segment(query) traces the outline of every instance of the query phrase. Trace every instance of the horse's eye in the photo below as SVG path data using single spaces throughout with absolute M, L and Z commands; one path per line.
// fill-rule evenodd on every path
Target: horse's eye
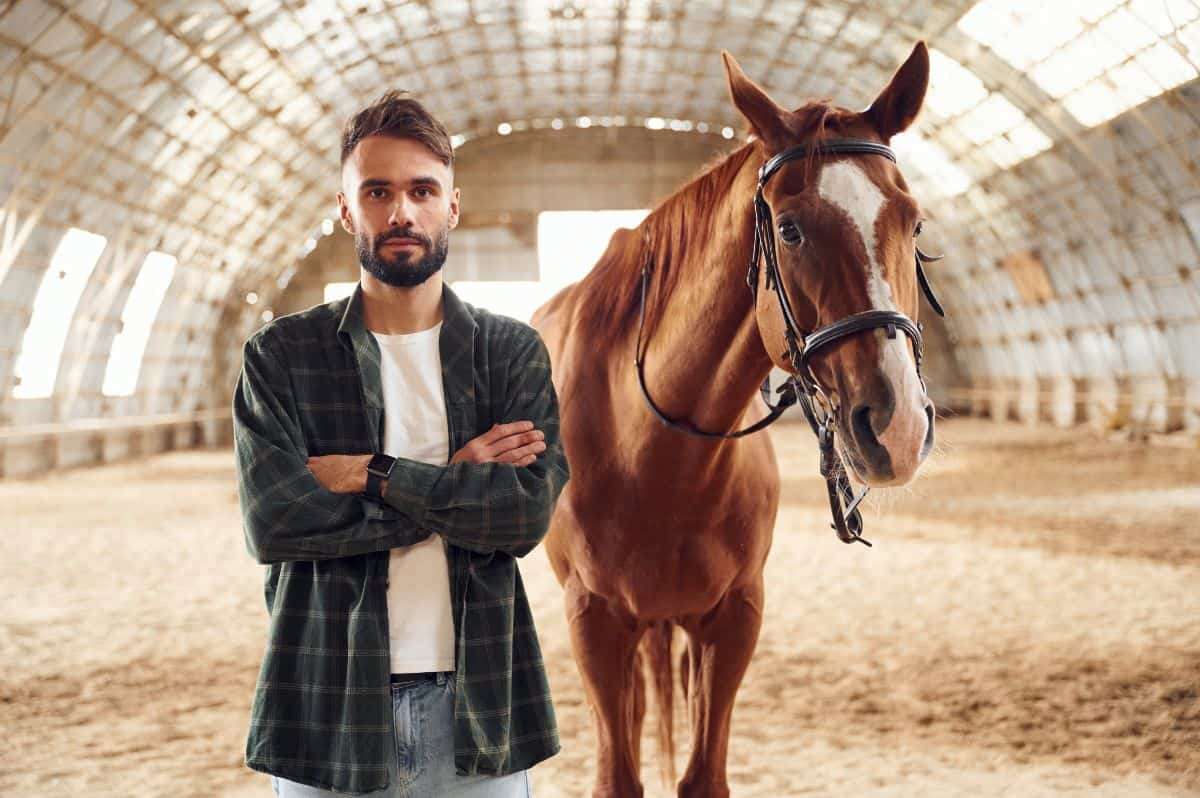
M 918 237 L 922 233 L 923 229 L 923 222 L 918 220 L 914 233 L 914 238 Z
M 792 221 L 788 220 L 784 220 L 779 223 L 779 234 L 784 243 L 790 245 L 794 246 L 803 242 L 804 237 L 802 232 L 798 226 Z

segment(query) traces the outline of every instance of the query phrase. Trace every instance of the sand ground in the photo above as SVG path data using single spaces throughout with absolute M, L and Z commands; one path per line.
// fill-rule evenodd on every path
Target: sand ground
M 785 477 L 784 496 L 767 573 L 767 609 L 761 640 L 735 709 L 729 768 L 734 796 L 1200 796 L 1200 449 L 1129 445 L 1082 430 L 1066 431 L 957 419 L 942 423 L 941 449 L 914 486 L 875 497 L 865 513 L 874 550 L 844 546 L 829 532 L 813 444 L 805 428 L 790 425 L 773 432 Z M 40 479 L 0 482 L 4 555 L 0 562 L 0 794 L 18 796 L 270 796 L 266 779 L 241 765 L 248 707 L 266 630 L 259 567 L 246 555 L 241 535 L 231 450 L 176 453 Z M 564 752 L 533 771 L 537 798 L 587 796 L 591 784 L 593 739 L 587 707 L 569 650 L 558 587 L 540 551 L 522 563 L 548 664 L 564 741 Z M 658 756 L 648 736 L 644 772 L 648 796 L 670 796 L 658 778 Z

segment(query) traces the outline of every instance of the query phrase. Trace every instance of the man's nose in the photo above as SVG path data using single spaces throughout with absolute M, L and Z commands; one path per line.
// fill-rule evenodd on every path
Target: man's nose
M 389 227 L 401 227 L 403 228 L 415 226 L 415 205 L 411 203 L 407 197 L 402 196 L 393 205 L 388 221 Z

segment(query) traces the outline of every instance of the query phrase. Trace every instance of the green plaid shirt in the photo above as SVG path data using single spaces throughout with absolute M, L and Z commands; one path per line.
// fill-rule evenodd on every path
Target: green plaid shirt
M 277 319 L 257 331 L 245 344 L 243 366 L 233 400 L 235 447 L 246 544 L 251 555 L 266 565 L 265 596 L 270 618 L 268 641 L 254 696 L 246 754 L 248 767 L 298 782 L 346 792 L 365 792 L 388 786 L 387 762 L 394 749 L 386 588 L 390 548 L 414 544 L 435 532 L 447 540 L 456 640 L 456 766 L 458 773 L 501 775 L 525 769 L 557 752 L 560 746 L 538 640 L 515 558 L 533 551 L 546 533 L 552 509 L 568 477 L 547 350 L 532 327 L 466 305 L 446 286 L 440 348 L 451 454 L 495 424 L 527 419 L 545 433 L 546 449 L 531 466 L 459 463 L 441 466 L 399 458 L 382 502 L 325 490 L 306 467 L 307 456 L 382 452 L 384 409 L 378 344 L 364 327 L 360 287 L 350 297 Z

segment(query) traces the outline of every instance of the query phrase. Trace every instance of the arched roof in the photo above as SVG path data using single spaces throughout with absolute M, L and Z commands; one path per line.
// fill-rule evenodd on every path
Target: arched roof
M 826 96 L 847 107 L 865 107 L 919 38 L 933 47 L 932 89 L 916 130 L 896 142 L 905 170 L 936 223 L 935 242 L 951 256 L 931 272 L 953 314 L 950 323 L 965 369 L 978 381 L 1048 377 L 1200 380 L 1200 356 L 1187 344 L 1199 334 L 1200 142 L 1200 8 L 1191 0 L 863 2 L 859 0 L 612 0 L 604 3 L 561 0 L 335 0 L 160 2 L 145 0 L 12 0 L 0 4 L 0 372 L 0 424 L 189 408 L 188 380 L 204 383 L 217 329 L 249 329 L 260 311 L 241 302 L 249 291 L 267 300 L 285 287 L 299 259 L 313 248 L 330 213 L 341 119 L 388 87 L 409 88 L 440 116 L 467 154 L 471 141 L 531 129 L 563 130 L 610 125 L 645 127 L 667 135 L 740 134 L 743 124 L 729 102 L 718 51 L 733 51 L 746 71 L 787 105 Z M 31 304 L 64 232 L 73 226 L 107 236 L 106 253 L 86 281 L 55 391 L 74 397 L 40 409 L 18 409 L 10 387 Z M 151 347 L 160 363 L 132 401 L 102 399 L 99 376 L 136 275 L 150 250 L 167 252 L 178 261 Z

